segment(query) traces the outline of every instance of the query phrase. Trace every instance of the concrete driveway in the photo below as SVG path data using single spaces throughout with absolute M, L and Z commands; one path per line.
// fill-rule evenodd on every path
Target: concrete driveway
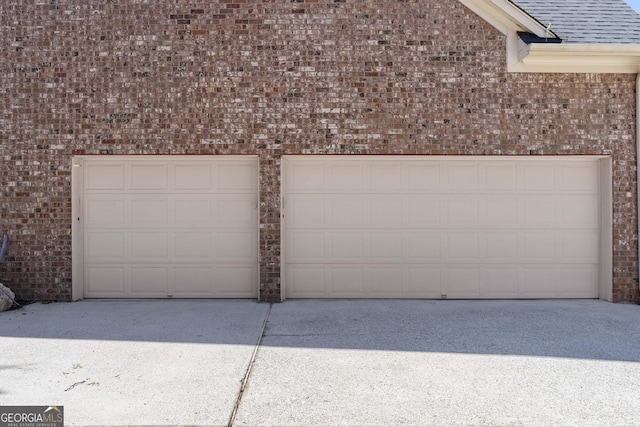
M 66 425 L 228 425 L 232 416 L 235 426 L 496 425 L 640 425 L 640 306 L 586 300 L 558 301 L 401 301 L 397 300 L 291 301 L 271 306 L 248 301 L 150 301 L 84 301 L 75 303 L 33 304 L 22 310 L 0 313 L 0 405 L 64 405 Z

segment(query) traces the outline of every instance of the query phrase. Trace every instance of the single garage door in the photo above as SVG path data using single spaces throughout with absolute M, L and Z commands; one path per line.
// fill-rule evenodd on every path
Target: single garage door
M 284 159 L 284 262 L 286 298 L 597 298 L 599 289 L 601 240 L 601 159 L 590 157 L 462 157 L 292 156 Z
M 189 156 L 171 157 L 142 156 L 115 157 L 97 156 L 74 159 L 75 169 L 81 169 L 81 181 L 77 184 L 81 208 L 74 220 L 80 222 L 81 245 L 77 261 L 82 263 L 83 295 L 89 298 L 191 298 L 198 297 L 213 298 L 258 297 L 258 160 L 253 157 L 193 157 Z

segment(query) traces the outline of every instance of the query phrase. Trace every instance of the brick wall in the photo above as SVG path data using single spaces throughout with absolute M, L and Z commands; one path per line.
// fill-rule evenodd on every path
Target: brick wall
M 616 301 L 638 300 L 634 76 L 602 74 L 509 74 L 505 68 L 505 37 L 455 0 L 374 1 L 370 0 L 157 1 L 153 0 L 14 0 L 0 4 L 0 84 L 1 228 L 11 236 L 11 247 L 0 269 L 0 278 L 22 298 L 69 299 L 71 294 L 71 155 L 101 154 L 259 154 L 261 163 L 261 225 L 260 246 L 261 292 L 264 299 L 278 299 L 280 282 L 280 159 L 287 154 L 569 155 L 574 154 L 607 154 L 614 158 L 614 296 Z

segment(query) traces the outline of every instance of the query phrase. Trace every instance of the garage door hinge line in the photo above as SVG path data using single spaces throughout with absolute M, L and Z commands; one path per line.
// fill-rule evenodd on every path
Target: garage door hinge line
M 258 339 L 256 343 L 245 374 L 241 383 L 241 385 L 236 401 L 228 422 L 227 427 L 232 427 L 238 410 L 242 399 L 243 394 L 245 389 L 254 363 L 257 355 L 258 350 L 261 344 L 262 339 L 269 319 L 273 303 L 269 303 L 269 307 L 264 320 L 262 326 Z

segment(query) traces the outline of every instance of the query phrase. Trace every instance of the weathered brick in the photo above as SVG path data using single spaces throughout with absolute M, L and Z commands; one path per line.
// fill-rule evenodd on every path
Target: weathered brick
M 200 0 L 188 2 L 70 0 L 54 4 L 17 0 L 0 4 L 0 83 L 4 93 L 0 101 L 0 163 L 2 220 L 0 228 L 10 234 L 11 246 L 0 270 L 4 282 L 15 290 L 19 298 L 69 299 L 71 294 L 71 205 L 70 168 L 72 155 L 171 154 L 229 155 L 256 154 L 260 157 L 260 259 L 262 300 L 278 300 L 280 293 L 280 159 L 287 154 L 523 155 L 612 155 L 614 168 L 614 298 L 618 301 L 638 300 L 637 227 L 634 76 L 610 74 L 514 74 L 506 72 L 506 38 L 455 0 L 371 1 L 236 1 L 223 3 Z

